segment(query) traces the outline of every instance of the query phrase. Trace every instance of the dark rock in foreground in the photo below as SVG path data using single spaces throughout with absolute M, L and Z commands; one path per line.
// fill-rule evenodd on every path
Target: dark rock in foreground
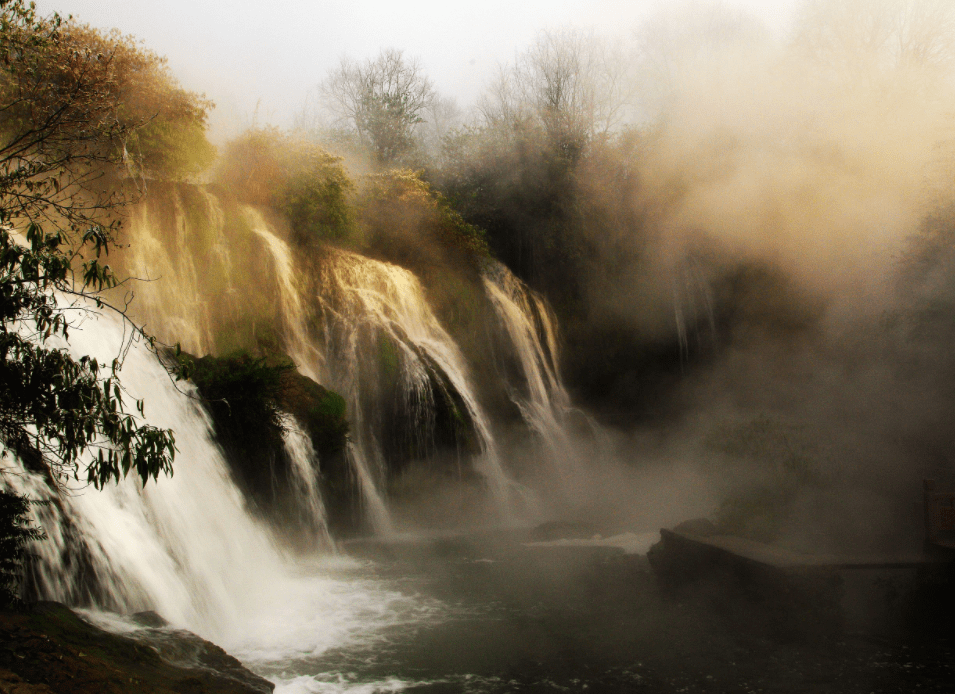
M 52 692 L 63 694 L 110 694 L 133 691 L 148 694 L 269 694 L 274 688 L 273 684 L 249 671 L 222 649 L 190 632 L 162 627 L 143 629 L 142 638 L 112 634 L 85 621 L 64 605 L 53 602 L 40 602 L 28 606 L 17 612 L 0 613 L 0 693 L 41 694 Z M 151 612 L 148 621 L 152 624 L 162 624 L 161 618 Z
M 907 554 L 865 555 L 804 554 L 745 538 L 722 534 L 708 520 L 698 519 L 661 531 L 661 539 L 646 555 L 664 591 L 671 595 L 704 594 L 735 618 L 743 618 L 779 636 L 796 637 L 838 636 L 849 631 L 895 632 L 909 628 L 924 633 L 934 626 L 933 614 L 950 605 L 955 578 L 953 556 L 916 550 Z

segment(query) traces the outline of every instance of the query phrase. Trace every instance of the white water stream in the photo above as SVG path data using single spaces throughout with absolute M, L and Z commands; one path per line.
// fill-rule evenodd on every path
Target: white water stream
M 483 276 L 485 290 L 510 339 L 510 343 L 520 363 L 525 382 L 523 388 L 510 387 L 511 396 L 529 427 L 536 433 L 543 448 L 543 458 L 554 470 L 564 495 L 578 503 L 587 500 L 590 492 L 585 461 L 599 453 L 594 447 L 597 437 L 591 436 L 589 440 L 572 435 L 568 422 L 569 417 L 577 417 L 586 422 L 591 434 L 596 434 L 597 426 L 572 405 L 559 374 L 556 328 L 556 321 L 544 300 L 531 291 L 501 263 L 491 263 Z
M 245 208 L 245 212 L 255 233 L 263 240 L 272 257 L 279 283 L 279 287 L 288 353 L 297 367 L 300 373 L 319 383 L 324 382 L 324 358 L 314 340 L 310 340 L 307 333 L 306 314 L 301 297 L 301 291 L 296 282 L 296 275 L 290 250 L 287 243 L 273 233 L 261 213 L 253 208 Z
M 354 576 L 361 563 L 332 555 L 308 560 L 287 556 L 277 547 L 269 530 L 251 516 L 242 495 L 232 481 L 221 452 L 213 440 L 208 419 L 185 385 L 175 385 L 155 357 L 139 344 L 132 345 L 120 374 L 130 397 L 144 397 L 150 423 L 176 430 L 175 476 L 148 483 L 144 490 L 133 477 L 99 491 L 75 483 L 71 493 L 61 496 L 61 504 L 35 506 L 35 515 L 49 538 L 35 544 L 37 581 L 45 598 L 124 613 L 154 609 L 177 627 L 184 627 L 218 643 L 279 684 L 278 692 L 342 691 L 336 673 L 311 673 L 302 661 L 332 648 L 364 643 L 389 626 L 427 621 L 441 610 L 437 604 L 401 594 L 380 581 Z M 71 330 L 70 350 L 77 354 L 90 354 L 108 363 L 119 351 L 124 332 L 118 320 L 102 315 Z M 10 487 L 37 499 L 52 497 L 42 478 L 18 468 L 2 478 Z M 313 464 L 303 452 L 300 463 L 303 493 L 311 501 L 318 532 L 325 532 L 324 511 L 305 471 Z M 288 446 L 295 461 L 305 435 L 293 427 L 289 430 Z M 93 610 L 94 620 L 121 629 L 120 619 Z M 85 546 L 88 558 L 82 566 L 72 561 Z
M 346 396 L 353 416 L 352 427 L 363 434 L 355 442 L 356 463 L 366 496 L 373 511 L 378 502 L 378 482 L 384 472 L 384 464 L 374 431 L 362 418 L 362 360 L 369 359 L 367 342 L 385 337 L 395 349 L 404 401 L 410 405 L 419 404 L 431 393 L 430 377 L 446 378 L 462 400 L 478 437 L 481 452 L 473 465 L 484 476 L 506 519 L 515 511 L 515 493 L 520 490 L 505 474 L 487 414 L 479 404 L 462 354 L 430 309 L 418 279 L 406 269 L 341 250 L 330 250 L 324 262 L 318 301 L 323 308 L 329 360 L 334 359 L 335 388 Z
M 385 630 L 441 618 L 445 608 L 434 601 L 407 595 L 370 575 L 359 562 L 338 556 L 290 557 L 277 544 L 271 530 L 251 514 L 212 435 L 210 421 L 187 383 L 176 385 L 143 345 L 132 345 L 121 373 L 129 398 L 144 398 L 149 424 L 175 430 L 178 450 L 174 476 L 142 487 L 134 478 L 100 491 L 77 485 L 57 503 L 36 507 L 35 513 L 49 539 L 37 544 L 36 579 L 45 598 L 127 613 L 153 608 L 171 622 L 213 640 L 277 683 L 281 692 L 398 691 L 407 684 L 395 679 L 358 685 L 339 672 L 314 672 L 307 663 L 331 649 L 373 643 Z M 473 428 L 478 450 L 472 465 L 481 473 L 506 522 L 534 503 L 506 472 L 490 418 L 481 405 L 464 356 L 429 307 L 419 280 L 405 269 L 345 251 L 328 250 L 312 297 L 305 296 L 289 247 L 256 211 L 244 208 L 247 235 L 262 245 L 274 269 L 275 285 L 262 291 L 277 292 L 283 344 L 303 373 L 340 392 L 347 400 L 352 439 L 347 452 L 371 523 L 380 536 L 395 532 L 384 491 L 387 467 L 373 415 L 365 406 L 381 393 L 379 367 L 393 369 L 402 406 L 418 436 L 425 440 L 433 423 L 435 384 L 454 393 Z M 200 230 L 178 203 L 174 214 L 177 249 L 167 249 L 170 236 L 144 208 L 134 211 L 132 268 L 150 268 L 162 278 L 148 286 L 136 310 L 165 335 L 181 335 L 185 346 L 200 355 L 214 344 L 210 302 L 188 250 L 189 236 L 203 231 L 225 283 L 218 295 L 231 300 L 232 267 L 225 235 L 225 215 L 216 197 L 202 190 L 206 222 L 215 228 Z M 485 289 L 521 362 L 527 388 L 514 398 L 568 487 L 577 486 L 581 468 L 576 444 L 567 437 L 564 420 L 571 407 L 558 375 L 555 328 L 546 305 L 503 268 L 485 278 Z M 305 434 L 291 421 L 285 439 L 298 506 L 315 538 L 314 547 L 333 548 L 318 480 L 320 465 Z M 108 362 L 120 352 L 124 334 L 120 320 L 105 314 L 72 329 L 69 350 Z M 43 478 L 21 470 L 1 478 L 16 490 L 38 500 L 53 497 Z

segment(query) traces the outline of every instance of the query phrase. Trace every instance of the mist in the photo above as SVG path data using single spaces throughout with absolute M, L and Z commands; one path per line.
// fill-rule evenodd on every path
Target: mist
M 460 9 L 450 31 L 440 8 L 417 4 L 386 8 L 291 8 L 259 19 L 245 6 L 208 23 L 209 42 L 187 40 L 209 10 L 200 3 L 178 37 L 164 24 L 153 40 L 146 11 L 121 15 L 158 53 L 144 63 L 159 86 L 141 108 L 157 110 L 155 127 L 136 124 L 114 173 L 101 179 L 129 203 L 111 211 L 122 243 L 109 261 L 133 281 L 108 296 L 171 348 L 162 358 L 187 366 L 193 385 L 144 383 L 143 390 L 176 405 L 188 442 L 225 509 L 211 532 L 186 532 L 209 522 L 199 494 L 180 520 L 175 495 L 101 497 L 51 506 L 45 521 L 71 527 L 45 555 L 29 589 L 45 599 L 90 595 L 95 608 L 129 612 L 161 605 L 186 625 L 221 637 L 289 692 L 330 684 L 391 691 L 434 684 L 506 692 L 511 683 L 608 683 L 625 692 L 656 668 L 673 691 L 684 685 L 682 654 L 704 652 L 727 683 L 751 685 L 729 669 L 764 656 L 802 626 L 777 628 L 775 597 L 754 599 L 732 571 L 713 571 L 697 592 L 671 592 L 664 572 L 650 573 L 649 547 L 683 523 L 750 546 L 809 557 L 919 554 L 925 541 L 922 479 L 955 485 L 951 432 L 955 423 L 955 128 L 955 7 L 937 0 L 809 0 L 773 14 L 765 3 L 685 3 Z M 249 550 L 235 553 L 242 601 L 197 557 L 215 556 L 231 524 L 244 529 Z M 154 572 L 107 518 L 131 508 L 148 551 L 165 558 L 173 592 L 153 591 Z M 249 597 L 278 584 L 297 601 L 273 623 L 274 595 L 252 610 Z M 68 22 L 67 30 L 108 47 L 124 39 Z M 827 606 L 838 582 L 827 575 L 806 590 Z M 56 491 L 24 469 L 23 490 L 51 499 Z M 325 643 L 313 643 L 329 615 L 346 625 Z M 832 672 L 856 657 L 857 643 L 841 650 Z M 845 647 L 820 621 L 818 643 Z M 872 663 L 881 656 L 870 642 L 858 647 Z M 122 102 L 139 83 L 120 79 Z
M 663 323 L 668 311 L 677 323 L 686 377 L 678 388 L 677 435 L 702 441 L 704 458 L 732 456 L 743 492 L 730 493 L 726 514 L 742 498 L 765 506 L 765 522 L 791 504 L 794 516 L 780 522 L 779 532 L 795 543 L 801 535 L 823 545 L 878 543 L 881 536 L 912 544 L 919 537 L 913 509 L 921 477 L 952 473 L 937 455 L 941 413 L 952 407 L 943 383 L 946 358 L 925 358 L 946 347 L 912 335 L 906 324 L 932 300 L 948 304 L 948 289 L 937 284 L 914 300 L 910 287 L 922 281 L 905 260 L 925 245 L 925 218 L 937 216 L 950 198 L 952 59 L 949 10 L 936 3 L 809 3 L 799 15 L 791 39 L 781 42 L 738 31 L 671 68 L 660 114 L 647 135 L 639 170 L 644 242 L 636 262 L 599 282 L 589 296 L 612 317 L 640 327 Z M 686 33 L 694 18 L 670 16 Z
M 410 8 L 401 18 L 375 11 L 361 42 L 295 39 L 295 32 L 349 22 L 341 9 L 320 18 L 293 7 L 282 44 L 311 54 L 273 51 L 274 18 L 266 18 L 257 35 L 239 7 L 214 37 L 226 55 L 255 42 L 264 55 L 225 67 L 185 50 L 161 23 L 151 27 L 144 12 L 129 5 L 119 19 L 169 59 L 183 83 L 220 101 L 209 133 L 224 155 L 213 178 L 251 204 L 281 206 L 288 193 L 247 191 L 257 166 L 234 164 L 235 151 L 276 125 L 296 131 L 285 137 L 284 172 L 272 171 L 276 190 L 305 175 L 305 150 L 326 151 L 325 182 L 345 181 L 335 205 L 354 208 L 326 231 L 353 248 L 418 272 L 440 315 L 455 315 L 464 306 L 454 292 L 477 281 L 459 249 L 441 247 L 432 204 L 389 201 L 398 189 L 383 172 L 399 167 L 417 171 L 425 186 L 414 195 L 434 195 L 486 237 L 490 250 L 554 308 L 562 343 L 560 363 L 571 400 L 611 429 L 601 469 L 576 493 L 562 493 L 551 512 L 623 527 L 636 515 L 646 527 L 658 523 L 640 501 L 649 469 L 666 478 L 669 465 L 693 467 L 698 503 L 681 505 L 687 516 L 731 513 L 733 504 L 762 493 L 773 510 L 772 534 L 798 533 L 788 512 L 815 497 L 857 491 L 871 503 L 905 507 L 921 476 L 939 468 L 938 425 L 950 402 L 938 377 L 944 340 L 924 326 L 927 304 L 950 301 L 934 265 L 948 260 L 925 246 L 931 218 L 945 234 L 952 157 L 950 115 L 954 106 L 952 16 L 943 2 L 810 2 L 771 12 L 757 3 L 709 4 L 696 2 L 621 11 L 603 4 L 585 11 L 570 3 L 514 25 L 514 32 L 469 57 L 467 31 L 449 63 L 438 65 L 423 34 L 442 34 L 417 20 L 430 8 Z M 373 64 L 376 50 L 414 66 L 424 100 L 400 148 L 377 148 L 349 123 L 357 114 L 327 109 L 328 84 L 337 69 Z M 500 354 L 473 345 L 479 320 L 455 326 L 471 361 L 500 369 Z M 549 487 L 518 435 L 512 454 L 519 477 Z M 314 217 L 290 219 L 290 234 L 305 240 Z M 101 22 L 94 8 L 62 6 L 87 22 Z M 671 496 L 682 495 L 686 477 L 677 472 Z M 912 339 L 914 323 L 932 338 Z M 489 391 L 481 396 L 499 404 L 507 399 Z M 200 4 L 193 26 L 203 26 Z

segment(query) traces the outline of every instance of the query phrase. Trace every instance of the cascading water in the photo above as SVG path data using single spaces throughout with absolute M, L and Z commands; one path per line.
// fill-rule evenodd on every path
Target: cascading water
M 323 262 L 318 295 L 325 323 L 326 353 L 336 388 L 345 395 L 349 403 L 353 429 L 361 433 L 355 444 L 357 473 L 369 504 L 377 504 L 380 498 L 379 486 L 384 474 L 384 461 L 373 423 L 363 413 L 364 388 L 380 388 L 378 380 L 361 378 L 363 362 L 378 360 L 400 375 L 398 382 L 405 409 L 415 418 L 414 427 L 425 436 L 429 423 L 431 380 L 447 383 L 460 398 L 476 433 L 479 450 L 474 466 L 485 478 L 492 494 L 505 514 L 513 513 L 513 494 L 518 488 L 504 472 L 488 418 L 478 401 L 460 351 L 429 308 L 420 283 L 412 273 L 400 267 L 340 250 L 329 250 Z
M 172 235 L 153 214 L 148 203 L 133 207 L 129 222 L 130 254 L 126 262 L 129 276 L 146 281 L 137 286 L 135 292 L 135 309 L 140 322 L 155 334 L 161 328 L 160 338 L 167 339 L 172 336 L 188 350 L 198 354 L 208 353 L 214 344 L 208 302 L 199 284 L 193 254 L 183 252 L 189 237 L 201 233 L 190 222 L 182 210 L 182 203 L 178 196 L 173 196 Z M 203 196 L 212 219 L 221 219 L 221 212 L 214 197 Z
M 198 355 L 232 351 L 265 338 L 279 344 L 305 376 L 340 391 L 346 398 L 352 436 L 346 452 L 353 481 L 359 488 L 364 511 L 376 532 L 384 535 L 394 530 L 384 487 L 394 462 L 382 438 L 381 401 L 392 399 L 407 423 L 408 449 L 426 457 L 434 434 L 436 411 L 445 405 L 473 430 L 475 451 L 458 451 L 459 459 L 471 453 L 472 467 L 482 475 L 499 508 L 510 514 L 517 494 L 523 506 L 534 505 L 524 489 L 507 479 L 489 417 L 481 406 L 467 373 L 464 357 L 432 313 L 417 278 L 408 270 L 343 251 L 327 251 L 317 276 L 306 281 L 304 268 L 298 267 L 291 248 L 259 210 L 220 199 L 203 186 L 170 186 L 134 209 L 130 226 L 131 253 L 126 268 L 132 275 L 149 275 L 159 280 L 137 288 L 136 318 L 152 326 L 162 339 L 181 342 L 186 350 Z M 381 374 L 372 374 L 367 363 L 384 359 L 392 373 L 384 378 L 396 392 L 386 391 Z M 317 297 L 305 296 L 306 286 L 317 286 Z M 252 262 L 264 253 L 271 262 Z
M 144 491 L 134 479 L 103 490 L 79 489 L 35 510 L 48 539 L 36 545 L 35 588 L 41 597 L 123 613 L 152 608 L 171 621 L 215 640 L 286 692 L 402 690 L 409 683 L 377 669 L 356 676 L 348 653 L 376 653 L 381 643 L 404 643 L 415 630 L 444 619 L 450 608 L 435 600 L 405 593 L 400 582 L 380 577 L 375 566 L 323 553 L 333 547 L 320 488 L 327 483 L 308 437 L 294 419 L 286 422 L 285 443 L 293 524 L 313 535 L 315 541 L 292 544 L 316 550 L 310 557 L 286 555 L 275 542 L 275 531 L 252 515 L 210 430 L 210 420 L 198 402 L 179 391 L 153 357 L 141 346 L 132 347 L 121 374 L 131 396 L 144 398 L 151 424 L 174 429 L 179 449 L 173 478 L 149 483 Z M 462 352 L 437 319 L 417 278 L 408 270 L 342 250 L 327 249 L 315 264 L 317 274 L 303 278 L 289 246 L 257 211 L 220 200 L 202 188 L 189 206 L 179 201 L 166 218 L 134 211 L 132 244 L 144 268 L 160 263 L 162 279 L 146 286 L 137 312 L 169 338 L 184 329 L 186 346 L 198 354 L 223 348 L 223 326 L 251 326 L 251 339 L 266 337 L 291 355 L 303 373 L 339 391 L 347 401 L 352 437 L 347 457 L 364 502 L 364 511 L 380 535 L 394 532 L 385 489 L 403 458 L 431 455 L 438 435 L 454 437 L 452 466 L 477 470 L 505 518 L 536 509 L 536 501 L 506 474 L 491 418 L 482 406 Z M 558 374 L 556 330 L 548 307 L 501 266 L 487 270 L 483 285 L 524 374 L 511 392 L 524 417 L 568 478 L 577 468 L 565 456 L 577 454 L 564 420 L 572 409 Z M 118 352 L 122 331 L 118 321 L 105 315 L 73 329 L 71 349 L 108 361 Z M 34 498 L 56 498 L 41 476 L 23 470 L 5 483 Z M 385 415 L 403 431 L 399 452 L 381 429 Z M 199 235 L 204 255 L 182 260 L 193 251 Z M 200 275 L 195 269 L 213 261 L 217 269 Z M 232 282 L 239 274 L 255 273 L 255 281 Z M 264 254 L 272 262 L 244 264 Z
M 252 208 L 245 208 L 244 212 L 250 221 L 253 230 L 264 242 L 272 257 L 278 279 L 288 354 L 293 360 L 301 373 L 318 382 L 324 382 L 322 377 L 324 358 L 313 340 L 308 339 L 305 313 L 290 251 L 288 245 L 271 231 L 267 223 L 260 212 Z
M 292 417 L 288 417 L 285 423 L 284 441 L 291 467 L 296 504 L 305 519 L 304 527 L 313 535 L 311 545 L 323 548 L 334 548 L 334 543 L 329 532 L 326 510 L 317 479 L 317 472 L 320 466 L 310 439 L 301 429 Z
M 248 600 L 258 592 L 254 586 L 268 585 L 280 576 L 282 560 L 267 531 L 249 516 L 243 498 L 232 482 L 220 450 L 212 439 L 208 418 L 196 402 L 178 389 L 165 370 L 144 346 L 134 343 L 126 356 L 121 375 L 130 396 L 145 399 L 151 424 L 175 430 L 178 451 L 174 476 L 140 488 L 133 478 L 105 489 L 80 488 L 59 496 L 59 503 L 38 507 L 39 522 L 50 538 L 35 545 L 40 558 L 36 574 L 40 594 L 74 604 L 78 601 L 125 611 L 156 609 L 176 623 L 188 625 L 201 633 L 220 634 L 249 610 Z M 90 354 L 107 363 L 122 351 L 123 327 L 118 319 L 106 315 L 85 320 L 71 330 L 69 349 L 77 354 Z M 3 477 L 13 487 L 38 499 L 53 496 L 40 476 L 27 472 Z M 94 586 L 69 558 L 76 548 L 69 545 L 74 535 L 85 540 Z
M 528 425 L 539 437 L 545 448 L 545 457 L 554 467 L 564 494 L 579 499 L 587 490 L 583 452 L 579 438 L 571 435 L 568 419 L 572 416 L 586 419 L 580 411 L 574 408 L 559 375 L 556 327 L 556 321 L 544 300 L 529 289 L 502 264 L 494 261 L 487 263 L 482 277 L 485 289 L 520 364 L 524 382 L 520 387 L 510 386 L 510 395 Z M 589 429 L 596 426 L 588 420 Z
M 405 269 L 344 251 L 328 250 L 320 261 L 317 276 L 306 279 L 305 268 L 298 267 L 291 248 L 259 210 L 220 199 L 205 187 L 173 186 L 134 209 L 130 230 L 131 254 L 127 269 L 134 275 L 150 270 L 161 278 L 137 289 L 136 317 L 159 329 L 160 338 L 179 341 L 196 355 L 227 352 L 265 337 L 289 354 L 301 373 L 342 393 L 346 399 L 352 437 L 345 450 L 353 485 L 357 485 L 365 514 L 379 535 L 395 530 L 384 488 L 395 468 L 395 441 L 383 440 L 382 408 L 398 410 L 405 443 L 399 457 L 432 455 L 437 413 L 443 408 L 472 432 L 467 443 L 458 443 L 457 467 L 471 467 L 481 474 L 504 516 L 512 515 L 518 505 L 531 508 L 536 503 L 504 471 L 493 427 L 474 390 L 463 355 L 431 311 L 417 278 Z M 537 297 L 523 292 L 522 285 L 501 266 L 496 284 L 485 277 L 486 289 L 520 356 L 531 392 L 518 403 L 528 422 L 556 452 L 561 448 L 561 421 L 558 414 L 569 406 L 555 369 L 556 339 L 550 314 Z M 306 287 L 316 287 L 316 296 L 305 296 Z M 270 262 L 253 262 L 264 253 Z
M 177 386 L 155 357 L 141 344 L 132 344 L 119 375 L 130 397 L 144 398 L 149 424 L 175 429 L 177 450 L 173 476 L 142 486 L 132 477 L 101 490 L 86 487 L 52 491 L 44 476 L 25 470 L 13 457 L 0 482 L 15 491 L 51 503 L 34 505 L 31 510 L 47 538 L 33 544 L 33 587 L 40 597 L 90 609 L 85 615 L 102 626 L 126 633 L 139 627 L 101 609 L 127 613 L 155 609 L 177 628 L 185 627 L 220 644 L 278 684 L 276 692 L 325 691 L 324 678 L 335 691 L 338 673 L 316 673 L 309 660 L 336 648 L 375 642 L 381 630 L 404 624 L 422 624 L 440 615 L 441 604 L 404 595 L 378 580 L 356 576 L 363 566 L 348 558 L 331 556 L 293 557 L 281 553 L 268 530 L 251 515 L 211 434 L 210 422 L 188 386 Z M 76 355 L 90 354 L 107 363 L 119 352 L 125 336 L 119 319 L 106 315 L 88 319 L 71 330 L 68 349 Z M 285 442 L 300 480 L 304 505 L 310 505 L 319 533 L 328 534 L 321 522 L 324 512 L 314 481 L 310 441 L 290 422 Z

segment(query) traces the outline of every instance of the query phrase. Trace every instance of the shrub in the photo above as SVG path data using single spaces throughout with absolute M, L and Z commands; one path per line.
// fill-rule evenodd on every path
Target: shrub
M 0 494 L 0 606 L 8 606 L 18 601 L 18 586 L 22 576 L 24 562 L 27 557 L 27 544 L 31 541 L 42 539 L 44 535 L 40 530 L 32 525 L 28 515 L 30 500 L 13 492 L 2 490 Z
M 220 182 L 242 201 L 249 204 L 272 207 L 284 214 L 291 227 L 294 241 L 302 244 L 314 241 L 347 239 L 354 231 L 352 213 L 349 201 L 354 186 L 345 172 L 340 159 L 329 154 L 318 145 L 289 135 L 275 128 L 252 129 L 226 146 L 219 175 Z

